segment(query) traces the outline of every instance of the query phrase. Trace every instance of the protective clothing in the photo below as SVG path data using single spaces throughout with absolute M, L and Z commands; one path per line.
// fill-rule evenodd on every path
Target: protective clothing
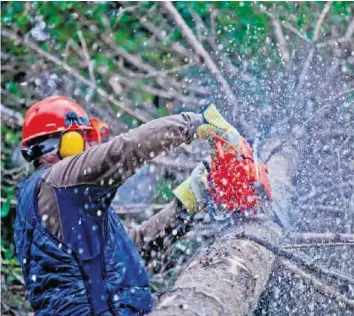
M 189 177 L 173 190 L 173 193 L 177 199 L 181 202 L 187 211 L 192 213 L 201 210 L 204 204 L 204 192 L 208 189 L 207 182 L 207 171 L 203 162 L 200 162 L 193 170 L 190 177 Z
M 217 130 L 221 130 L 221 132 L 232 131 L 236 129 L 224 119 L 221 114 L 217 109 L 215 105 L 211 104 L 203 109 L 201 113 L 204 121 L 203 124 L 198 127 L 197 132 L 198 136 L 202 138 L 207 138 L 209 137 L 211 132 L 216 132 Z
M 15 227 L 15 242 L 17 254 L 21 263 L 30 301 L 37 315 L 57 314 L 62 315 L 131 315 L 148 313 L 152 307 L 152 301 L 148 286 L 147 276 L 137 252 L 120 222 L 118 217 L 109 207 L 118 187 L 141 166 L 153 156 L 186 142 L 191 142 L 201 121 L 201 115 L 193 113 L 182 114 L 154 120 L 124 134 L 119 135 L 107 143 L 92 147 L 78 156 L 66 158 L 54 164 L 45 171 L 41 169 L 21 184 Z M 146 224 L 146 230 L 138 234 L 142 239 L 160 226 L 160 217 Z M 165 214 L 166 224 L 170 211 Z M 56 141 L 53 137 L 47 141 Z
M 27 112 L 24 120 L 23 129 L 22 154 L 27 161 L 32 161 L 47 153 L 57 150 L 59 157 L 64 158 L 78 154 L 84 151 L 85 147 L 85 140 L 89 143 L 99 144 L 108 141 L 109 130 L 108 125 L 94 118 L 89 118 L 85 111 L 77 104 L 71 100 L 63 96 L 54 96 L 45 99 L 33 105 Z
M 33 139 L 70 130 L 93 130 L 87 113 L 82 108 L 82 107 L 66 97 L 62 96 L 52 96 L 36 103 L 27 111 L 25 116 L 22 130 L 23 132 L 23 138 L 22 145 L 24 146 Z
M 205 166 L 210 164 L 207 160 L 198 164 L 192 172 L 191 176 L 189 177 L 174 189 L 173 192 L 175 196 L 183 205 L 189 212 L 195 212 L 202 209 L 205 203 L 205 191 L 209 189 L 207 183 L 207 170 Z M 220 136 L 234 146 L 238 147 L 241 137 L 238 131 L 220 117 L 214 105 L 208 108 L 213 114 L 207 113 L 208 118 L 215 122 L 219 126 L 224 126 L 222 127 L 228 130 L 224 133 L 219 127 L 217 132 L 223 134 Z M 209 136 L 214 133 L 211 128 L 206 127 L 204 131 L 208 130 Z
M 138 253 L 124 229 L 118 217 L 113 210 L 109 208 L 110 202 L 114 196 L 116 189 L 109 186 L 93 186 L 89 187 L 82 185 L 66 188 L 56 188 L 55 193 L 63 226 L 63 239 L 58 239 L 46 231 L 46 217 L 39 218 L 35 211 L 37 207 L 37 197 L 42 177 L 51 169 L 40 169 L 21 183 L 18 195 L 17 213 L 15 225 L 15 242 L 16 252 L 20 262 L 29 295 L 29 299 L 36 315 L 139 315 L 152 311 L 153 302 L 149 287 L 148 277 Z

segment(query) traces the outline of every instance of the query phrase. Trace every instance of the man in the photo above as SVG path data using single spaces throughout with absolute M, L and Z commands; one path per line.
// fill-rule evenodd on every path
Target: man
M 215 129 L 227 130 L 230 126 L 224 121 L 214 106 L 207 107 L 202 114 L 185 113 L 154 120 L 104 143 L 107 126 L 94 119 L 90 119 L 81 107 L 66 97 L 53 96 L 36 103 L 27 111 L 23 126 L 23 155 L 29 161 L 33 161 L 37 172 L 22 182 L 19 189 L 15 230 L 15 246 L 22 268 L 30 302 L 37 315 L 47 315 L 52 313 L 60 315 L 130 315 L 145 314 L 151 311 L 153 306 L 148 277 L 138 253 L 116 214 L 110 207 L 118 187 L 142 165 L 160 153 L 182 144 L 191 142 L 197 133 L 200 137 L 206 137 Z M 174 201 L 168 210 L 162 212 L 158 218 L 152 218 L 139 229 L 129 233 L 139 245 L 146 233 L 155 236 L 158 231 L 169 225 L 170 217 L 177 213 Z

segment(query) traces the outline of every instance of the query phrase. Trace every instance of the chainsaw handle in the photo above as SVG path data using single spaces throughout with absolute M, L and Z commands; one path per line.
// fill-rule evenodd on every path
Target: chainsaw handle
M 219 162 L 220 161 L 224 159 L 224 153 L 223 146 L 225 145 L 229 147 L 236 152 L 238 152 L 237 151 L 236 147 L 232 145 L 224 139 L 218 135 L 214 132 L 211 132 L 210 135 L 215 138 L 216 155 Z

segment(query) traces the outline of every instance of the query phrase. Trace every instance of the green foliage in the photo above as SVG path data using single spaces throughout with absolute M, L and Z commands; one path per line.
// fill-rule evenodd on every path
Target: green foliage
M 176 187 L 176 185 L 175 181 L 162 179 L 158 185 L 157 188 L 157 193 L 155 199 L 156 203 L 166 203 L 171 200 L 172 196 L 173 198 L 172 188 Z
M 78 31 L 82 32 L 94 68 L 95 84 L 119 100 L 142 109 L 145 104 L 153 105 L 157 96 L 143 89 L 145 85 L 161 89 L 154 75 L 144 79 L 145 69 L 119 56 L 118 49 L 137 57 L 142 64 L 163 71 L 186 65 L 187 58 L 180 56 L 170 49 L 174 43 L 187 49 L 191 49 L 180 31 L 161 9 L 160 4 L 150 1 L 142 2 L 135 10 L 122 13 L 119 2 L 38 1 L 32 2 L 8 1 L 1 4 L 1 21 L 3 27 L 31 40 L 39 47 L 51 55 L 66 63 L 79 74 L 91 80 L 86 58 L 83 53 Z M 272 24 L 269 18 L 259 10 L 261 5 L 278 12 L 280 21 L 289 21 L 311 40 L 314 29 L 314 24 L 325 4 L 321 2 L 294 2 L 192 1 L 179 1 L 174 4 L 190 28 L 197 34 L 197 22 L 193 14 L 197 13 L 208 30 L 201 42 L 214 59 L 222 71 L 228 72 L 229 65 L 220 62 L 207 37 L 214 33 L 217 49 L 228 57 L 238 67 L 243 68 L 243 61 L 247 60 L 255 65 L 252 69 L 254 75 L 261 74 L 265 67 L 282 67 L 282 63 L 274 37 Z M 37 69 L 43 72 L 56 73 L 63 83 L 62 90 L 66 93 L 85 98 L 90 89 L 64 70 L 61 66 L 54 64 L 36 53 L 28 47 L 2 36 L 2 103 L 13 110 L 23 114 L 29 105 L 44 96 L 39 92 L 40 88 L 31 84 L 31 78 L 22 79 L 19 73 L 31 70 L 30 78 Z M 1 211 L 3 241 L 1 251 L 5 281 L 2 285 L 4 292 L 14 284 L 22 284 L 19 266 L 13 255 L 12 238 L 12 227 L 15 211 L 13 201 L 16 195 L 16 181 L 11 182 L 11 176 L 3 174 L 1 193 L 2 200 Z M 18 167 L 13 158 L 21 140 L 21 127 L 6 121 L 1 127 L 1 165 L 3 170 L 12 170 Z M 353 13 L 353 4 L 345 2 L 333 2 L 330 13 L 326 18 L 326 26 L 322 25 L 321 32 L 329 37 L 334 36 L 331 32 L 332 28 L 339 34 L 343 34 Z M 197 65 L 185 71 L 171 73 L 171 78 L 182 82 L 187 77 L 196 81 L 213 82 L 203 65 Z M 120 110 L 118 106 L 110 104 L 95 92 L 90 100 L 97 104 L 110 105 L 119 118 L 120 122 L 133 128 L 139 124 L 138 120 Z M 109 83 L 110 76 L 116 73 L 134 82 L 133 88 L 124 88 L 120 94 L 115 94 Z M 177 184 L 170 180 L 162 180 L 158 187 L 157 203 L 165 203 L 172 198 L 171 188 Z M 158 34 L 166 33 L 163 41 L 144 27 L 141 17 L 145 18 L 156 27 Z M 44 22 L 42 32 L 49 37 L 43 41 L 36 41 L 31 34 L 34 28 L 38 28 Z M 191 248 L 180 242 L 175 245 L 174 251 L 177 256 Z M 171 110 L 157 106 L 154 116 L 161 117 L 169 114 Z M 151 285 L 160 291 L 169 287 L 153 281 Z M 113 46 L 104 41 L 104 36 L 113 38 Z M 263 92 L 260 87 L 247 87 L 248 94 L 253 89 Z M 134 78 L 126 71 L 140 74 L 139 80 Z M 298 38 L 288 43 L 290 47 L 296 47 Z M 216 12 L 214 24 L 210 12 Z M 227 78 L 233 85 L 238 83 L 232 78 Z M 169 277 L 173 278 L 176 272 L 172 269 Z M 266 59 L 263 54 L 266 46 L 268 50 Z M 265 98 L 262 107 L 268 103 Z M 198 109 L 187 104 L 194 110 Z M 76 44 L 70 46 L 69 42 Z

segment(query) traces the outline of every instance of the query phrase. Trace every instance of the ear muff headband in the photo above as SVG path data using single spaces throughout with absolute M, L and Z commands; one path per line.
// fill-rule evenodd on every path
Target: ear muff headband
M 62 134 L 61 137 L 59 147 L 59 151 L 58 151 L 61 158 L 65 158 L 71 156 L 73 156 L 79 154 L 85 150 L 85 142 L 84 138 L 79 132 L 75 131 L 70 131 Z

